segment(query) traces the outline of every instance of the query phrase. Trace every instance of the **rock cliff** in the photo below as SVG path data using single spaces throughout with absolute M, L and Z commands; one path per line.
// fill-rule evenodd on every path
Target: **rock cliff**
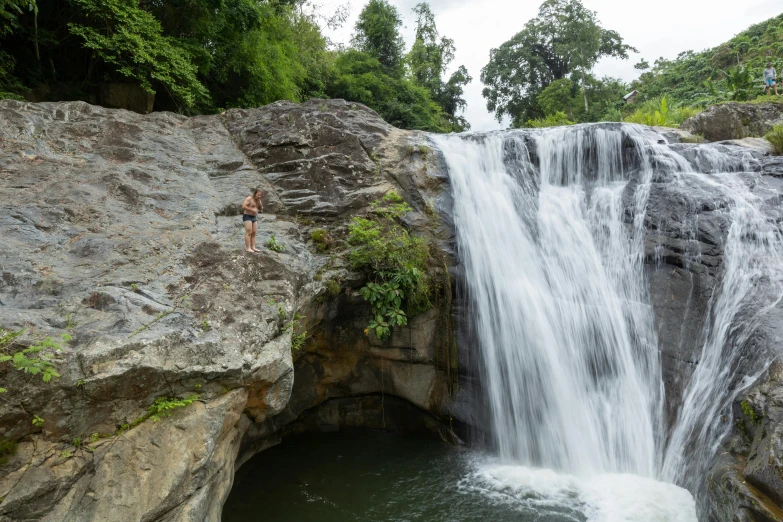
M 30 104 L 2 100 L 0 110 L 0 328 L 25 331 L 15 349 L 66 333 L 73 337 L 53 359 L 60 376 L 47 383 L 3 365 L 0 380 L 8 392 L 0 396 L 0 440 L 5 443 L 0 479 L 0 521 L 193 521 L 218 520 L 238 462 L 279 439 L 283 429 L 333 429 L 343 424 L 415 424 L 451 435 L 444 421 L 452 407 L 456 378 L 452 361 L 450 286 L 441 292 L 442 300 L 384 343 L 365 335 L 368 308 L 355 292 L 365 281 L 345 264 L 339 248 L 322 249 L 309 238 L 309 231 L 320 228 L 336 239 L 344 236 L 348 221 L 390 190 L 397 190 L 415 210 L 406 217 L 412 230 L 427 238 L 438 261 L 432 273 L 446 275 L 450 232 L 433 209 L 442 203 L 444 175 L 430 168 L 422 136 L 393 129 L 366 107 L 340 101 L 313 100 L 302 104 L 280 102 L 256 110 L 231 110 L 220 115 L 189 118 L 169 113 L 142 115 L 75 102 Z M 240 204 L 254 187 L 262 189 L 266 212 L 259 221 L 259 254 L 244 253 Z M 382 410 L 381 394 L 411 406 Z M 273 233 L 286 250 L 277 253 L 262 246 Z M 156 404 L 171 405 L 191 403 L 157 415 Z
M 454 254 L 450 193 L 443 161 L 421 133 L 395 130 L 365 106 L 334 100 L 314 100 L 301 104 L 279 102 L 262 108 L 189 118 L 169 113 L 139 114 L 73 102 L 32 104 L 0 101 L 0 328 L 26 331 L 12 346 L 16 351 L 48 337 L 72 336 L 53 360 L 60 376 L 50 382 L 0 366 L 0 449 L 0 521 L 218 521 L 237 466 L 291 432 L 360 426 L 429 430 L 454 443 L 462 424 L 478 424 L 466 402 L 477 386 L 467 340 L 456 326 L 462 303 L 455 299 L 462 272 Z M 729 201 L 704 186 L 685 194 L 662 174 L 651 185 L 646 222 L 646 263 L 668 394 L 678 398 L 698 362 L 710 298 L 720 278 Z M 357 291 L 367 280 L 345 261 L 347 226 L 353 216 L 368 215 L 377 201 L 394 190 L 414 209 L 404 216 L 407 228 L 429 244 L 434 305 L 383 341 L 366 334 L 368 307 Z M 708 477 L 717 520 L 780 520 L 781 495 L 779 378 L 772 371 L 768 382 L 737 407 L 738 426 Z M 256 187 L 263 191 L 266 211 L 259 220 L 259 254 L 244 253 L 240 203 Z M 733 160 L 722 168 L 741 170 L 749 164 L 775 181 L 783 172 L 760 148 L 715 144 Z M 762 355 L 783 340 L 777 308 L 752 338 L 752 348 Z M 674 133 L 664 136 L 686 159 L 708 171 L 709 156 Z M 279 253 L 262 247 L 273 234 L 286 249 Z

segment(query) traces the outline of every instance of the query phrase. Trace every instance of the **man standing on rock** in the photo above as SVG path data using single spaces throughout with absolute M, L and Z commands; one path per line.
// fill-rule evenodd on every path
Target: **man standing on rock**
M 247 252 L 259 252 L 260 250 L 256 248 L 257 216 L 259 212 L 263 212 L 262 193 L 259 189 L 255 189 L 251 196 L 246 197 L 242 205 L 243 215 L 243 222 L 245 230 L 245 246 Z
M 768 96 L 772 88 L 774 87 L 775 95 L 779 95 L 776 82 L 777 78 L 777 73 L 771 62 L 767 62 L 767 67 L 764 71 L 764 75 L 765 91 Z

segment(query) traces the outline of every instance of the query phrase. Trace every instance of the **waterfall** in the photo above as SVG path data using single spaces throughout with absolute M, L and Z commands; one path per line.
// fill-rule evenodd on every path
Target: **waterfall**
M 697 467 L 703 482 L 704 467 L 724 435 L 727 423 L 718 422 L 740 389 L 752 380 L 735 375 L 742 348 L 765 311 L 776 304 L 783 292 L 780 232 L 761 209 L 762 202 L 738 175 L 724 172 L 749 170 L 749 159 L 701 145 L 690 158 L 665 144 L 654 132 L 639 126 L 616 124 L 431 137 L 446 161 L 452 186 L 457 244 L 463 266 L 488 412 L 490 431 L 500 466 L 477 474 L 474 481 L 497 492 L 496 481 L 507 494 L 510 480 L 527 484 L 521 497 L 553 495 L 535 489 L 548 478 L 522 479 L 518 469 L 548 469 L 570 478 L 560 486 L 584 503 L 590 492 L 629 482 L 610 477 L 639 477 L 646 491 L 659 491 L 649 484 L 664 480 L 697 489 L 701 486 L 691 480 Z M 666 183 L 684 190 L 695 186 L 719 195 L 731 225 L 726 239 L 722 282 L 711 301 L 711 314 L 704 328 L 702 358 L 683 397 L 665 397 L 655 320 L 645 276 L 645 236 L 648 225 L 647 206 L 652 183 Z M 658 520 L 693 520 L 687 498 Z M 681 404 L 675 425 L 666 427 L 665 400 Z M 629 519 L 647 512 L 636 504 L 628 508 Z M 601 487 L 573 485 L 602 476 Z M 758 375 L 769 360 L 761 356 L 752 369 Z M 667 498 L 682 498 L 679 492 L 663 487 Z M 695 228 L 688 243 L 697 245 Z M 570 506 L 584 514 L 590 509 Z M 687 254 L 698 261 L 699 251 Z
M 724 249 L 722 284 L 713 298 L 710 319 L 704 326 L 704 342 L 699 362 L 683 398 L 672 398 L 681 403 L 666 452 L 661 475 L 668 480 L 683 484 L 697 491 L 718 446 L 733 425 L 729 421 L 731 403 L 741 391 L 756 382 L 776 354 L 748 353 L 744 350 L 766 312 L 777 305 L 783 295 L 783 247 L 780 230 L 763 211 L 764 201 L 752 193 L 745 181 L 732 174 L 720 173 L 710 177 L 698 174 L 689 175 L 696 181 L 717 188 L 728 198 L 729 204 L 727 209 L 731 222 Z M 750 372 L 745 375 L 738 374 L 739 366 Z

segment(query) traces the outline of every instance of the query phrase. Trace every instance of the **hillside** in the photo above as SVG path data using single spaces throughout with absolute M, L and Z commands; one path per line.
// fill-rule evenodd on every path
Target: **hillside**
M 761 89 L 761 74 L 767 61 L 771 61 L 779 72 L 783 67 L 783 14 L 752 26 L 721 45 L 701 52 L 685 51 L 674 60 L 658 59 L 651 68 L 645 70 L 632 86 L 639 91 L 643 100 L 665 96 L 689 104 L 702 106 L 728 99 L 752 99 L 763 93 Z

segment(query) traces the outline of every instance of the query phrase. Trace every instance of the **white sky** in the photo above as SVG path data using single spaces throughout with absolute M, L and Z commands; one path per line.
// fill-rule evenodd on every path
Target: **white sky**
M 613 0 L 582 0 L 586 7 L 596 11 L 603 27 L 618 31 L 626 42 L 640 50 L 628 60 L 605 59 L 597 65 L 594 72 L 599 76 L 615 76 L 629 82 L 639 75 L 632 66 L 643 58 L 652 64 L 657 57 L 674 58 L 682 51 L 693 50 L 698 51 L 718 45 L 755 23 L 760 22 L 783 12 L 783 0 L 658 0 L 654 2 L 641 2 Z M 473 130 L 488 130 L 502 127 L 487 110 L 481 93 L 480 70 L 488 62 L 490 49 L 499 46 L 523 28 L 524 24 L 535 15 L 542 0 L 430 0 L 439 33 L 455 40 L 456 54 L 452 68 L 465 64 L 474 81 L 465 88 L 465 96 L 468 106 L 465 114 Z M 348 21 L 341 29 L 327 34 L 335 42 L 348 43 L 357 17 L 367 0 L 322 0 L 323 13 L 331 12 L 337 5 L 350 3 L 351 15 Z M 404 23 L 403 35 L 409 50 L 412 43 L 415 21 L 411 9 L 421 0 L 388 0 L 400 10 Z

